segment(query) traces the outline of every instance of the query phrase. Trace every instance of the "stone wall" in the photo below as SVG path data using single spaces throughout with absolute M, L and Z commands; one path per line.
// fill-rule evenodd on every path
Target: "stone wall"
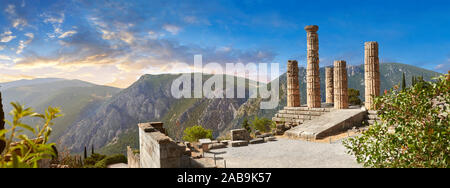
M 127 146 L 127 151 L 128 167 L 131 168 L 140 168 L 140 154 L 138 153 L 134 153 L 130 146 Z
M 152 127 L 150 123 L 138 123 L 139 129 L 140 157 L 140 168 L 178 168 L 187 166 L 185 158 L 184 153 L 186 149 L 185 145 L 174 142 L 171 138 L 160 132 L 156 128 Z
M 231 130 L 231 140 L 234 141 L 245 140 L 249 141 L 250 140 L 250 136 L 246 129 L 234 129 L 236 130 Z

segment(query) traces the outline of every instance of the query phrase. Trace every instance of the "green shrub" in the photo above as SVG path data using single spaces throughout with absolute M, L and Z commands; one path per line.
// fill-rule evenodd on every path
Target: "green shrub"
M 119 163 L 127 163 L 127 159 L 124 155 L 120 154 L 116 154 L 116 155 L 109 156 L 98 162 L 93 166 L 96 168 L 107 168 L 108 165 Z
M 270 129 L 273 123 L 272 121 L 266 118 L 258 118 L 258 116 L 255 116 L 254 120 L 252 121 L 252 125 L 251 125 L 254 130 L 259 130 L 261 132 L 266 132 L 270 131 Z
M 0 168 L 38 168 L 38 161 L 44 159 L 52 159 L 57 158 L 57 152 L 55 149 L 55 143 L 48 143 L 49 137 L 52 131 L 53 120 L 56 118 L 61 116 L 59 108 L 48 107 L 44 114 L 35 113 L 32 108 L 26 108 L 18 103 L 11 103 L 14 109 L 10 112 L 12 121 L 5 120 L 9 127 L 10 128 L 0 130 L 0 138 L 5 144 L 4 151 L 0 155 Z M 35 129 L 23 122 L 24 118 L 40 118 L 43 125 L 37 125 Z M 33 138 L 28 138 L 27 134 L 23 131 L 28 131 L 32 134 Z
M 212 139 L 212 130 L 206 129 L 201 126 L 197 125 L 194 126 L 190 127 L 189 127 L 184 130 L 184 134 L 183 139 L 185 141 L 192 142 L 196 142 L 200 139 L 207 138 Z
M 242 128 L 246 129 L 248 133 L 251 133 L 252 132 L 249 122 L 248 124 L 248 119 L 246 118 L 245 117 L 242 123 Z
M 94 165 L 98 162 L 106 158 L 107 157 L 106 155 L 102 155 L 97 153 L 95 153 L 93 154 L 84 160 L 84 164 L 87 165 Z
M 84 169 L 85 168 L 107 168 L 108 165 L 119 163 L 127 163 L 127 159 L 124 155 L 120 154 L 113 155 L 111 156 L 107 156 L 95 153 L 90 157 L 88 157 L 85 161 Z
M 417 82 L 411 87 L 400 91 L 392 90 L 388 93 L 375 99 L 375 105 L 379 107 L 378 114 L 383 123 L 376 123 L 372 126 L 359 137 L 351 138 L 344 142 L 345 147 L 348 148 L 350 154 L 354 155 L 359 163 L 364 163 L 365 167 L 398 168 L 411 167 L 426 168 L 431 167 L 446 168 L 450 168 L 450 121 L 448 117 L 450 110 L 450 76 L 446 74 L 447 78 L 441 75 L 436 82 L 429 82 L 421 81 Z
M 348 100 L 350 105 L 361 105 L 361 99 L 359 98 L 360 94 L 360 91 L 352 88 L 349 88 L 348 91 Z

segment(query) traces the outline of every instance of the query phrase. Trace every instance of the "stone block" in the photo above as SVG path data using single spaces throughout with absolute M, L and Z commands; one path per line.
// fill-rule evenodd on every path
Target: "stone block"
M 231 146 L 234 147 L 248 146 L 248 141 L 242 140 L 238 140 L 240 141 L 231 141 Z
M 225 148 L 227 144 L 221 143 L 211 143 L 213 144 L 209 144 L 208 147 L 209 150 L 216 149 L 218 149 Z
M 264 139 L 262 138 L 258 138 L 250 140 L 250 142 L 248 143 L 253 144 L 257 144 L 264 143 Z
M 250 140 L 250 136 L 246 129 L 233 129 L 235 130 L 231 130 L 231 140 L 233 141 L 246 140 L 246 141 Z
M 222 143 L 226 145 L 227 145 L 232 141 L 230 140 L 223 140 L 219 142 Z
M 276 137 L 272 136 L 268 137 L 266 137 L 264 138 L 264 142 L 275 141 L 276 141 Z

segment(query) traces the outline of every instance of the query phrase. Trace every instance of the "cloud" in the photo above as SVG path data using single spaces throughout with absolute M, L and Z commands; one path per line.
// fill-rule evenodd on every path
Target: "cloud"
M 1 52 L 4 48 L 5 49 L 6 46 L 2 45 L 0 45 L 0 50 Z
M 176 35 L 180 32 L 181 28 L 177 26 L 169 24 L 165 24 L 163 27 L 164 31 L 165 29 L 166 31 L 171 33 L 172 35 Z
M 10 61 L 11 59 L 9 56 L 3 55 L 0 54 L 0 60 L 3 60 Z
M 28 24 L 28 22 L 23 15 L 18 14 L 18 13 L 16 10 L 16 6 L 12 4 L 8 4 L 4 11 L 8 14 L 8 16 L 11 21 L 13 27 L 17 29 L 22 30 L 24 26 L 27 26 Z
M 28 41 L 27 39 L 26 41 L 20 40 L 18 48 L 16 52 L 16 54 L 20 54 L 22 53 L 24 48 L 26 48 L 27 45 L 32 42 L 34 38 L 34 34 L 32 33 L 27 33 L 24 35 L 28 37 Z
M 69 30 L 71 31 L 67 31 L 60 35 L 58 38 L 61 38 L 59 39 L 69 37 L 77 33 L 77 31 L 73 30 Z
M 0 34 L 0 42 L 5 43 L 9 42 L 15 38 L 17 37 L 15 36 L 13 36 L 11 31 L 5 31 L 4 33 Z
M 65 18 L 65 14 L 63 13 L 61 13 L 57 15 L 50 15 L 46 13 L 42 14 L 41 16 L 45 17 L 44 22 L 45 23 L 57 24 L 61 24 L 63 23 Z

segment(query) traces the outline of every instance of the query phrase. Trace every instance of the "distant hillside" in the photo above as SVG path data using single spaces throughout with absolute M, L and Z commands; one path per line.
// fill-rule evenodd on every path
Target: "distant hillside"
M 9 86 L 2 89 L 3 99 L 3 104 L 5 112 L 8 112 L 12 110 L 10 102 L 18 102 L 29 107 L 33 107 L 38 112 L 42 113 L 46 110 L 48 106 L 60 107 L 64 116 L 59 118 L 54 121 L 53 131 L 51 136 L 51 140 L 55 141 L 76 121 L 87 117 L 101 104 L 107 99 L 118 92 L 119 89 L 111 87 L 97 85 L 77 80 L 51 79 L 38 79 L 34 80 L 26 80 L 4 83 L 0 83 L 0 86 Z M 32 125 L 36 124 L 33 119 L 28 122 Z M 6 117 L 9 118 L 8 114 Z
M 171 94 L 170 88 L 173 80 L 179 77 L 179 75 L 145 75 L 129 87 L 123 90 L 106 102 L 96 111 L 94 115 L 78 122 L 68 130 L 68 134 L 64 135 L 61 140 L 63 145 L 67 146 L 75 152 L 80 152 L 86 146 L 93 145 L 97 147 L 101 147 L 107 145 L 102 151 L 109 153 L 120 152 L 125 151 L 126 145 L 131 145 L 137 148 L 137 123 L 141 122 L 156 121 L 163 121 L 170 136 L 176 139 L 181 138 L 182 132 L 186 127 L 198 124 L 214 130 L 214 135 L 217 136 L 226 129 L 234 118 L 234 112 L 243 103 L 248 99 L 174 99 Z M 205 75 L 203 79 L 208 79 L 211 75 Z
M 251 121 L 255 115 L 270 118 L 281 108 L 286 105 L 286 74 L 279 76 L 280 82 L 280 103 L 278 109 L 268 110 L 259 110 L 261 99 L 173 99 L 170 93 L 171 82 L 179 75 L 145 75 L 132 85 L 107 101 L 96 111 L 95 115 L 77 122 L 62 138 L 63 144 L 77 152 L 81 151 L 84 146 L 94 145 L 98 147 L 103 147 L 102 151 L 106 153 L 123 153 L 127 145 L 138 147 L 137 123 L 151 121 L 163 121 L 171 137 L 175 139 L 181 139 L 184 128 L 198 124 L 213 130 L 214 137 L 228 132 L 230 129 L 239 127 L 242 121 L 246 116 Z M 384 63 L 380 65 L 382 90 L 391 88 L 400 82 L 402 73 L 405 71 L 407 84 L 410 84 L 411 76 L 423 76 L 427 80 L 440 74 L 413 66 L 395 63 Z M 364 72 L 363 65 L 348 67 L 349 87 L 360 90 L 362 96 L 364 96 Z M 301 66 L 299 75 L 302 105 L 306 103 L 306 69 Z M 321 68 L 321 92 L 324 97 L 324 68 Z M 209 78 L 205 75 L 204 79 Z
M 170 88 L 173 80 L 180 76 L 176 74 L 166 74 L 164 75 L 144 75 L 129 87 L 122 90 L 110 87 L 96 85 L 76 80 L 44 80 L 28 82 L 33 84 L 9 84 L 8 88 L 3 88 L 4 104 L 7 113 L 10 109 L 8 103 L 13 100 L 34 107 L 41 113 L 48 105 L 60 106 L 65 116 L 55 121 L 55 126 L 52 140 L 60 142 L 62 147 L 66 147 L 77 153 L 81 152 L 85 146 L 93 146 L 106 154 L 117 153 L 124 153 L 127 145 L 138 147 L 138 141 L 137 124 L 141 122 L 156 121 L 163 121 L 170 136 L 177 140 L 181 139 L 184 129 L 189 126 L 200 125 L 212 130 L 215 137 L 227 133 L 230 129 L 239 128 L 242 121 L 246 117 L 251 121 L 255 115 L 270 118 L 280 109 L 286 105 L 286 73 L 278 78 L 280 82 L 280 101 L 277 109 L 263 110 L 259 108 L 262 99 L 249 99 L 248 95 L 242 99 L 174 99 L 171 95 Z M 405 72 L 407 85 L 410 85 L 412 76 L 422 76 L 427 80 L 439 75 L 438 73 L 408 65 L 396 63 L 384 63 L 380 65 L 381 75 L 381 90 L 388 89 L 401 82 L 402 72 Z M 364 70 L 363 65 L 348 67 L 348 76 L 349 88 L 354 88 L 360 90 L 362 99 L 364 95 Z M 306 103 L 306 71 L 304 67 L 299 67 L 299 75 L 302 105 Z M 324 68 L 320 68 L 321 80 L 321 90 L 322 100 L 324 100 Z M 204 75 L 202 79 L 207 80 L 211 75 Z

